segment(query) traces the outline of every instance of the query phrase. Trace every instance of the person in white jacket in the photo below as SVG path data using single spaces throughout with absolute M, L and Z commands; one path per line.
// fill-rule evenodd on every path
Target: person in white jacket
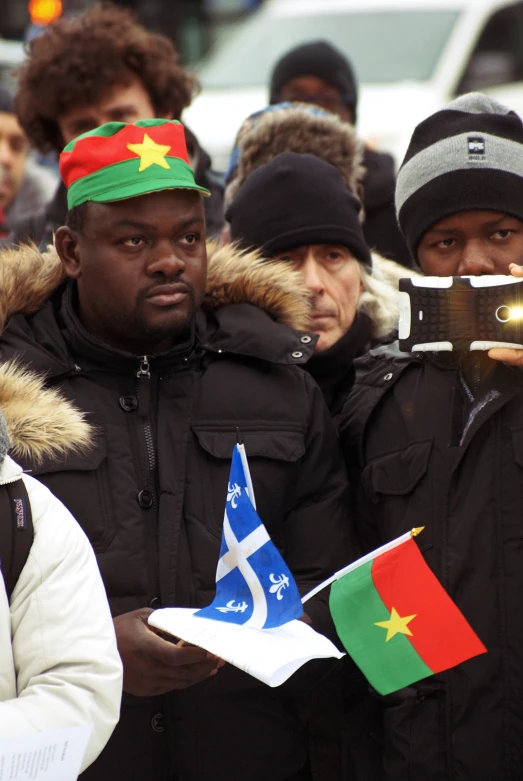
M 4 363 L 0 371 L 0 488 L 22 477 L 29 498 L 34 529 L 34 541 L 9 602 L 4 579 L 0 573 L 0 738 L 12 738 L 35 732 L 93 723 L 93 729 L 81 767 L 82 771 L 96 759 L 106 744 L 119 718 L 122 686 L 122 668 L 117 649 L 113 624 L 94 554 L 86 536 L 64 505 L 43 485 L 28 475 L 6 454 L 11 442 L 13 452 L 64 457 L 70 451 L 89 444 L 91 431 L 78 412 L 56 392 L 42 389 L 41 380 Z M 0 517 L 0 524 L 13 521 Z

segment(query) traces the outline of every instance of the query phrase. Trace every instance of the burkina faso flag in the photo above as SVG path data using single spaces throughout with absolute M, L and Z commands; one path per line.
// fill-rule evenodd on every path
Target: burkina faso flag
M 453 667 L 472 657 L 487 652 L 485 647 L 424 560 L 415 541 L 409 533 L 337 573 L 338 578 L 331 587 L 330 610 L 339 636 L 345 648 L 373 687 L 382 695 L 391 693 L 426 677 Z

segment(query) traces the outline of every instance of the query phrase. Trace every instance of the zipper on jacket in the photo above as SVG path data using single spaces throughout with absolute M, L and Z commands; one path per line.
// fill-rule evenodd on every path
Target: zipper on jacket
M 138 382 L 137 392 L 138 402 L 138 413 L 143 422 L 143 428 L 147 454 L 150 478 L 150 488 L 153 498 L 154 505 L 156 502 L 155 479 L 155 451 L 149 413 L 150 409 L 151 381 L 150 361 L 148 356 L 141 356 L 139 368 L 136 374 Z

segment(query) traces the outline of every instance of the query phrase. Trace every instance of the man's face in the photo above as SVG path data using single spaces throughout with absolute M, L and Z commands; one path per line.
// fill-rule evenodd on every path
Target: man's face
M 305 285 L 312 294 L 313 309 L 310 330 L 319 335 L 316 351 L 323 351 L 331 347 L 347 333 L 354 320 L 362 287 L 359 263 L 346 247 L 332 245 L 308 245 L 279 254 L 278 258 L 292 263 L 303 275 Z
M 163 352 L 186 338 L 193 316 L 203 297 L 206 275 L 205 221 L 201 196 L 188 190 L 166 190 L 129 199 L 105 204 L 91 202 L 87 204 L 83 231 L 79 234 L 66 227 L 60 228 L 56 236 L 56 246 L 68 276 L 77 280 L 80 318 L 88 331 L 112 346 L 138 355 Z
M 337 88 L 320 78 L 310 75 L 303 75 L 290 80 L 284 84 L 279 93 L 279 100 L 282 101 L 311 103 L 335 114 L 342 120 L 353 124 L 354 119 L 352 110 L 345 104 L 344 97 Z
M 0 111 L 0 208 L 8 209 L 17 195 L 23 179 L 28 150 L 28 143 L 15 115 Z
M 508 274 L 510 263 L 523 264 L 523 221 L 500 212 L 479 210 L 461 212 L 441 220 L 435 224 L 424 234 L 418 248 L 418 261 L 424 273 L 430 276 L 450 276 Z
M 155 118 L 155 111 L 148 93 L 139 79 L 133 77 L 127 85 L 122 84 L 114 86 L 103 98 L 98 104 L 74 107 L 60 116 L 57 121 L 63 141 L 64 146 L 82 134 L 109 122 L 119 122 L 132 123 L 139 120 Z

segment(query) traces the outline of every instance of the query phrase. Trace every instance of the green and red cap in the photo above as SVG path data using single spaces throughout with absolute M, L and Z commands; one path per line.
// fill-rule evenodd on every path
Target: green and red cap
M 208 190 L 196 184 L 188 157 L 183 126 L 179 121 L 162 119 L 147 119 L 131 124 L 111 122 L 81 135 L 67 145 L 60 156 L 60 173 L 68 191 L 68 208 L 71 209 L 87 201 L 109 202 L 127 199 L 165 189 L 193 189 L 205 196 L 211 195 Z

